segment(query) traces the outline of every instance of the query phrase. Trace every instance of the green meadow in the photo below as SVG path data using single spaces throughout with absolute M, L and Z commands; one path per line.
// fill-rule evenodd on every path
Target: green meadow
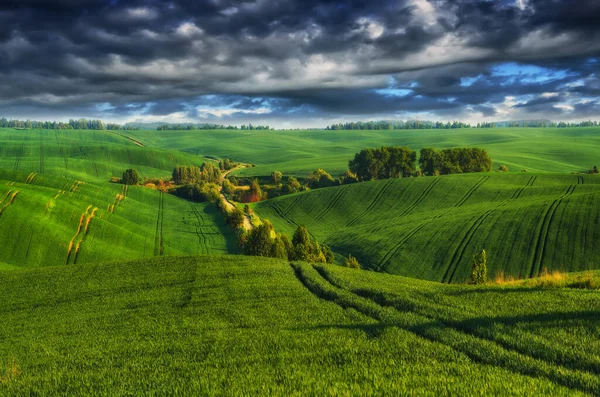
M 488 173 L 382 180 L 315 190 L 277 198 L 255 204 L 254 208 L 261 217 L 271 220 L 277 229 L 291 235 L 298 224 L 304 224 L 317 240 L 327 243 L 338 254 L 355 256 L 364 267 L 379 271 L 442 282 L 466 282 L 470 275 L 473 255 L 484 249 L 488 252 L 488 272 L 493 276 L 502 272 L 517 279 L 538 276 L 544 269 L 568 272 L 600 268 L 600 175 L 588 175 L 512 173 Z
M 511 172 L 526 169 L 531 172 L 567 173 L 588 170 L 598 162 L 598 148 L 600 144 L 599 127 L 574 128 L 506 128 L 486 129 L 365 131 L 361 130 L 344 131 L 308 130 L 274 131 L 248 131 L 230 130 L 208 131 L 129 131 L 123 132 L 152 147 L 179 150 L 189 153 L 231 158 L 237 161 L 256 164 L 255 168 L 238 171 L 244 175 L 270 175 L 275 169 L 289 175 L 306 176 L 317 168 L 323 168 L 335 176 L 342 174 L 347 168 L 348 162 L 360 149 L 392 145 L 407 146 L 416 151 L 424 147 L 446 148 L 457 147 L 479 147 L 487 149 L 494 162 L 494 169 L 505 163 Z
M 0 339 L 0 395 L 420 395 L 598 395 L 600 391 L 600 331 L 597 320 L 600 310 L 597 291 L 513 286 L 484 287 L 448 285 L 338 267 L 290 263 L 268 259 L 234 256 L 198 256 L 194 257 L 162 257 L 133 262 L 48 267 L 8 271 L 0 269 Z

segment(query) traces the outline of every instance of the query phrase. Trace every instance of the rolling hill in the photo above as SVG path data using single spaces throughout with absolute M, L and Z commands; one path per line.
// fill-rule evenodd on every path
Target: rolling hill
M 600 145 L 600 127 L 579 128 L 509 128 L 481 129 L 368 131 L 364 130 L 340 131 L 315 130 L 263 131 L 220 130 L 216 131 L 127 131 L 121 132 L 152 147 L 174 149 L 194 154 L 227 157 L 237 161 L 257 164 L 255 168 L 240 170 L 241 175 L 270 175 L 275 169 L 289 175 L 306 176 L 317 168 L 325 169 L 335 176 L 341 175 L 347 168 L 348 162 L 360 149 L 392 145 L 407 146 L 417 151 L 424 147 L 446 148 L 455 147 L 481 147 L 489 151 L 495 169 L 505 163 L 512 172 L 526 169 L 530 172 L 568 173 L 587 170 L 599 162 L 597 149 Z
M 380 395 L 599 395 L 600 337 L 597 321 L 600 311 L 597 291 L 511 286 L 480 287 L 445 285 L 372 272 L 237 256 L 159 257 L 135 262 L 0 271 L 0 340 L 0 395 L 260 395 Z
M 304 224 L 317 240 L 328 244 L 338 254 L 353 254 L 364 267 L 395 274 L 443 282 L 465 282 L 470 275 L 472 255 L 486 248 L 488 255 L 488 268 L 491 276 L 501 272 L 518 278 L 537 277 L 544 268 L 552 270 L 575 271 L 598 268 L 600 264 L 600 208 L 597 204 L 600 197 L 600 175 L 513 174 L 492 173 L 382 180 L 316 190 L 272 199 L 253 205 L 257 214 L 273 222 L 277 230 L 291 235 L 298 224 Z
M 166 255 L 199 254 L 222 254 L 239 252 L 235 237 L 214 205 L 194 203 L 150 189 L 103 182 L 86 182 L 78 180 L 16 171 L 5 171 L 0 169 L 0 238 L 2 245 L 0 252 L 0 262 L 21 266 L 67 265 L 71 264 L 143 258 Z

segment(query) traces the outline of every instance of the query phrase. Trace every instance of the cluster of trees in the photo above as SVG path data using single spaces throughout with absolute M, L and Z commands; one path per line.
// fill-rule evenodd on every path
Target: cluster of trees
M 446 129 L 467 128 L 471 128 L 470 124 L 457 121 L 444 123 L 440 122 L 413 120 L 409 120 L 405 121 L 384 121 L 352 122 L 335 124 L 326 127 L 326 130 L 399 130 L 422 129 Z
M 230 170 L 234 168 L 239 164 L 235 162 L 234 162 L 227 158 L 220 160 L 218 164 L 221 171 L 226 171 Z
M 249 232 L 247 239 L 244 245 L 244 253 L 247 255 L 278 258 L 293 261 L 304 261 L 314 263 L 334 263 L 334 256 L 332 251 L 327 245 L 321 244 L 311 238 L 305 226 L 298 226 L 291 241 L 286 235 L 282 235 L 275 233 L 273 226 L 267 219 L 262 224 Z
M 588 170 L 587 174 L 599 174 L 600 172 L 600 171 L 597 166 L 594 166 L 592 169 Z
M 355 155 L 354 159 L 349 162 L 349 170 L 358 180 L 365 181 L 380 179 L 394 178 L 411 176 L 415 172 L 416 152 L 406 147 L 383 147 L 376 149 L 364 149 Z
M 138 185 L 140 181 L 140 178 L 138 173 L 136 169 L 128 169 L 123 172 L 121 183 L 128 185 Z
M 482 172 L 487 172 L 491 171 L 492 161 L 488 153 L 485 149 L 475 148 L 457 148 L 438 150 L 431 148 L 423 148 L 420 152 L 419 164 L 422 172 L 428 175 L 440 175 L 461 173 Z
M 598 121 L 591 121 L 591 120 L 579 122 L 555 122 L 548 120 L 526 120 L 522 121 L 498 122 L 488 122 L 478 123 L 476 128 L 500 128 L 507 127 L 538 128 L 559 128 L 582 127 L 591 127 L 600 125 Z
M 192 183 L 176 187 L 168 192 L 170 193 L 187 200 L 198 202 L 216 202 L 219 198 L 219 189 L 217 184 L 208 182 L 202 182 L 198 183 Z
M 43 121 L 21 120 L 16 119 L 10 120 L 1 117 L 0 122 L 0 128 L 40 129 L 55 130 L 70 130 L 74 129 L 83 130 L 133 130 L 138 128 L 129 127 L 125 127 L 121 125 L 113 123 L 105 123 L 100 120 L 94 119 L 87 119 L 83 118 L 75 120 L 71 118 L 68 123 L 52 121 Z
M 200 167 L 194 166 L 177 166 L 173 171 L 172 175 L 174 183 L 179 185 L 184 184 L 191 184 L 204 182 L 215 183 L 219 183 L 221 179 L 221 173 L 219 168 L 211 162 L 205 162 Z

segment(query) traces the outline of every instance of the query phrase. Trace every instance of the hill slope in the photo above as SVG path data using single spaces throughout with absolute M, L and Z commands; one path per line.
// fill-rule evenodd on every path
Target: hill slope
M 120 177 L 126 168 L 136 168 L 143 177 L 162 177 L 169 176 L 176 165 L 200 164 L 202 161 L 199 157 L 175 150 L 166 150 L 155 148 L 143 147 L 141 142 L 128 138 L 121 132 L 104 131 L 52 130 L 22 130 L 0 129 L 0 169 L 11 170 L 29 173 L 48 174 L 91 181 L 107 181 L 113 176 Z
M 0 340 L 0 395 L 113 395 L 117 394 L 190 395 L 280 395 L 303 394 L 359 395 L 390 394 L 433 395 L 453 394 L 462 395 L 576 395 L 600 393 L 600 381 L 596 375 L 600 367 L 600 339 L 597 324 L 600 307 L 597 292 L 562 289 L 537 290 L 520 287 L 490 287 L 450 286 L 335 267 L 316 267 L 255 258 L 216 257 L 158 258 L 140 262 L 0 271 Z
M 495 169 L 505 163 L 512 172 L 527 169 L 531 172 L 546 172 L 565 173 L 588 170 L 599 161 L 597 149 L 600 145 L 600 127 L 583 128 L 508 128 L 486 129 L 362 131 L 328 131 L 324 130 L 278 131 L 240 131 L 233 130 L 205 131 L 124 131 L 123 133 L 154 147 L 176 149 L 195 154 L 225 157 L 244 162 L 257 164 L 257 168 L 245 169 L 238 172 L 245 175 L 270 175 L 272 171 L 278 170 L 286 174 L 305 176 L 317 168 L 324 168 L 335 176 L 340 175 L 347 169 L 348 161 L 362 148 L 392 145 L 408 146 L 416 151 L 424 147 L 444 148 L 468 146 L 486 148 L 489 152 Z
M 600 177 L 587 175 L 509 174 L 471 174 L 447 176 L 384 180 L 317 190 L 278 198 L 256 204 L 254 208 L 260 216 L 271 220 L 278 231 L 292 234 L 297 225 L 304 224 L 319 241 L 329 244 L 335 252 L 346 255 L 350 253 L 357 257 L 363 266 L 396 274 L 444 282 L 465 282 L 470 275 L 472 255 L 485 248 L 488 252 L 488 268 L 491 276 L 501 271 L 516 278 L 535 277 L 544 268 L 566 271 L 576 271 L 600 267 L 600 208 L 597 204 L 600 197 Z
M 71 179 L 0 170 L 0 239 L 2 246 L 0 253 L 0 262 L 23 266 L 59 265 L 143 258 L 165 255 L 238 253 L 236 238 L 219 211 L 213 205 L 192 203 L 176 197 L 140 187 L 129 187 L 119 184 L 84 182 Z

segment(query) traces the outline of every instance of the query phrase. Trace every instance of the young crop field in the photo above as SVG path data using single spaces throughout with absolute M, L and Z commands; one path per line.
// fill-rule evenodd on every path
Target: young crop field
M 199 157 L 175 150 L 165 150 L 140 146 L 142 143 L 133 141 L 120 132 L 84 130 L 22 130 L 0 129 L 0 169 L 18 171 L 27 173 L 48 174 L 73 178 L 89 181 L 108 181 L 113 176 L 120 177 L 126 168 L 136 168 L 143 177 L 164 177 L 170 175 L 175 165 L 199 165 L 203 161 Z
M 567 173 L 588 170 L 599 161 L 597 149 L 600 145 L 600 127 L 578 128 L 517 128 L 430 130 L 386 130 L 368 131 L 364 130 L 338 131 L 316 130 L 290 131 L 251 131 L 229 130 L 205 131 L 125 131 L 121 133 L 153 147 L 176 149 L 193 154 L 227 157 L 237 161 L 256 164 L 256 168 L 244 169 L 237 172 L 243 175 L 270 175 L 272 171 L 277 170 L 289 175 L 306 176 L 317 168 L 322 168 L 336 176 L 340 175 L 347 169 L 348 161 L 363 148 L 373 148 L 392 145 L 407 146 L 417 151 L 424 147 L 444 148 L 459 147 L 479 147 L 487 149 L 494 162 L 493 166 L 495 170 L 502 164 L 506 164 L 511 172 L 526 169 L 531 172 Z
M 329 245 L 338 254 L 356 256 L 363 267 L 395 274 L 443 282 L 463 283 L 470 277 L 473 255 L 484 249 L 488 252 L 488 269 L 491 276 L 501 272 L 516 278 L 537 277 L 543 270 L 578 271 L 598 268 L 600 264 L 600 208 L 597 204 L 600 197 L 600 177 L 595 175 L 570 175 L 515 173 L 491 173 L 383 180 L 316 190 L 282 197 L 255 204 L 254 209 L 262 218 L 271 220 L 278 231 L 291 235 L 298 225 L 304 224 L 316 239 Z
M 380 395 L 599 395 L 600 383 L 597 374 L 600 369 L 600 332 L 597 321 L 600 309 L 597 292 L 586 290 L 529 288 L 521 286 L 476 287 L 447 285 L 331 266 L 321 267 L 266 259 L 235 256 L 202 256 L 198 257 L 159 257 L 136 262 L 0 271 L 0 339 L 0 395 L 122 395 L 141 394 L 164 395 Z
M 2 246 L 0 261 L 20 266 L 67 265 L 171 255 L 194 254 L 216 254 L 237 253 L 236 239 L 223 217 L 213 205 L 201 203 L 192 203 L 171 195 L 165 195 L 155 190 L 118 184 L 87 182 L 32 173 L 0 170 L 0 239 Z

